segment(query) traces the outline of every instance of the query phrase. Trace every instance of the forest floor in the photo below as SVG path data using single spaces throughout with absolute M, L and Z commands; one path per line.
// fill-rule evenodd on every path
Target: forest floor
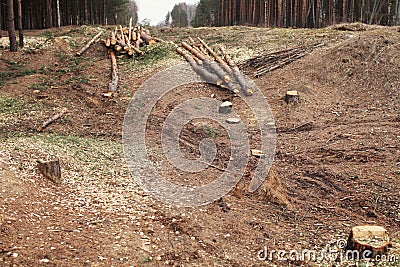
M 305 250 L 314 250 L 318 253 L 327 248 L 335 248 L 336 241 L 347 238 L 352 226 L 371 224 L 384 226 L 392 237 L 393 247 L 389 253 L 398 259 L 391 262 L 374 262 L 379 266 L 400 266 L 400 51 L 400 28 L 368 27 L 355 31 L 346 31 L 333 28 L 317 29 L 272 29 L 243 27 L 176 29 L 171 33 L 162 33 L 154 29 L 155 36 L 177 43 L 189 37 L 200 36 L 210 44 L 223 44 L 238 63 L 265 52 L 318 43 L 325 44 L 300 60 L 253 80 L 265 95 L 274 116 L 277 132 L 275 160 L 272 167 L 285 189 L 289 200 L 284 206 L 257 192 L 251 194 L 242 189 L 234 190 L 219 201 L 197 208 L 178 208 L 166 205 L 152 198 L 139 187 L 126 166 L 121 139 L 124 116 L 129 102 L 139 86 L 156 73 L 172 65 L 185 62 L 174 51 L 173 45 L 159 44 L 144 48 L 146 54 L 141 59 L 119 59 L 120 79 L 119 93 L 111 98 L 104 97 L 110 78 L 110 61 L 103 45 L 95 44 L 80 58 L 74 53 L 99 30 L 84 26 L 26 32 L 27 48 L 17 53 L 7 52 L 7 37 L 0 38 L 0 266 L 316 266 L 372 266 L 343 260 L 313 260 L 300 258 L 280 261 L 274 253 L 272 259 L 260 259 L 259 250 Z M 155 162 L 165 162 L 159 140 L 163 120 L 172 109 L 187 99 L 202 96 L 231 101 L 252 135 L 257 136 L 257 129 L 246 116 L 249 110 L 245 103 L 231 93 L 206 84 L 195 84 L 185 87 L 180 87 L 164 97 L 153 110 L 147 129 L 147 140 Z M 223 128 L 215 124 L 189 123 L 183 134 L 195 143 L 206 137 L 214 138 L 222 158 L 217 163 L 223 167 L 230 155 L 221 145 L 227 142 Z M 56 158 L 60 158 L 63 181 L 61 186 L 54 185 L 38 172 L 35 161 Z M 65 107 L 69 109 L 68 114 L 41 132 L 36 127 Z M 289 107 L 283 100 L 286 90 L 299 90 L 300 104 Z M 201 183 L 221 173 L 219 169 L 211 169 L 194 180 Z M 173 181 L 184 175 L 165 165 L 165 175 Z M 249 178 L 256 160 L 252 159 L 244 176 Z M 251 77 L 254 70 L 246 67 L 245 72 Z M 258 146 L 256 137 L 251 148 Z M 198 155 L 187 149 L 185 153 Z

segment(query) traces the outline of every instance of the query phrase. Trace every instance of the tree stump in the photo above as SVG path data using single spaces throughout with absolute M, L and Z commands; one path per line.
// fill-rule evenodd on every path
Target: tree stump
M 219 113 L 224 114 L 228 114 L 232 112 L 232 103 L 228 101 L 226 101 L 222 103 L 219 107 Z
M 59 161 L 58 159 L 56 160 L 45 162 L 40 160 L 36 161 L 38 162 L 38 170 L 48 179 L 56 184 L 61 184 L 62 180 L 61 179 L 61 171 Z
M 263 183 L 256 191 L 258 195 L 262 197 L 265 201 L 269 201 L 275 204 L 286 207 L 290 208 L 291 207 L 288 195 L 287 194 L 286 189 L 283 184 L 282 184 L 279 176 L 277 171 L 275 170 L 274 166 L 272 166 L 269 171 L 268 177 Z
M 287 91 L 285 98 L 285 102 L 288 104 L 292 104 L 294 105 L 299 103 L 299 96 L 297 91 Z
M 236 124 L 240 123 L 240 119 L 238 118 L 230 118 L 226 119 L 226 122 L 230 124 Z
M 359 252 L 363 257 L 374 258 L 378 255 L 382 255 L 387 253 L 392 244 L 389 236 L 385 228 L 378 226 L 357 226 L 352 228 L 348 240 L 346 250 L 355 250 Z

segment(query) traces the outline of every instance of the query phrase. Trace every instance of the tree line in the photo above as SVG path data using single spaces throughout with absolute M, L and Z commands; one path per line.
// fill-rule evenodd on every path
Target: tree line
M 400 25 L 400 0 L 200 0 L 194 17 L 192 21 L 192 26 L 221 26 L 242 25 L 272 27 L 303 27 L 316 28 L 344 22 L 361 22 L 370 24 L 393 25 Z
M 9 8 L 11 5 L 15 15 L 18 14 L 18 5 L 21 5 L 22 18 L 21 25 L 24 29 L 39 29 L 71 25 L 92 24 L 121 24 L 126 22 L 132 15 L 137 22 L 137 6 L 135 1 L 129 0 L 28 0 L 0 0 L 0 29 L 7 30 L 7 20 Z M 14 15 L 15 23 L 17 23 L 17 16 Z
M 138 9 L 135 0 L 35 0 L 31 1 L 23 0 L 0 0 L 0 29 L 7 29 L 10 42 L 10 51 L 17 52 L 17 43 L 15 29 L 16 24 L 19 32 L 19 46 L 23 47 L 24 43 L 23 38 L 23 29 L 39 29 L 64 26 L 69 25 L 92 24 L 124 24 L 130 17 L 134 17 L 134 23 L 137 24 L 138 15 L 137 13 Z
M 192 26 L 191 22 L 195 15 L 196 11 L 197 4 L 196 4 L 178 3 L 180 4 L 175 4 L 171 12 L 168 12 L 166 16 L 165 21 L 158 25 L 160 26 L 164 26 L 164 25 L 168 26 L 177 27 L 185 27 Z

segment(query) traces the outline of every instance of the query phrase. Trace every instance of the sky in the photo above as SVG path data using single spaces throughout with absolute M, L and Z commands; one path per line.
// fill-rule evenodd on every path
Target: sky
M 155 25 L 162 21 L 164 21 L 167 13 L 173 9 L 174 5 L 178 3 L 185 2 L 188 4 L 194 4 L 199 2 L 199 0 L 135 0 L 138 6 L 139 12 L 138 10 L 139 22 L 140 22 L 144 19 L 150 19 L 151 25 Z

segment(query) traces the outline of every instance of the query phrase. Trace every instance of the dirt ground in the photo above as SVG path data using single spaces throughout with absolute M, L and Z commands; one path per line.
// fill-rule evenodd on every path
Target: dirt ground
M 277 130 L 277 144 L 272 174 L 282 185 L 289 201 L 268 197 L 263 192 L 247 193 L 244 186 L 239 186 L 219 201 L 197 208 L 179 208 L 167 206 L 143 193 L 126 166 L 121 142 L 123 121 L 127 105 L 139 86 L 158 71 L 184 61 L 175 54 L 171 45 L 161 44 L 147 49 L 143 59 L 120 59 L 120 92 L 112 98 L 103 97 L 110 79 L 109 62 L 105 49 L 98 43 L 80 58 L 73 54 L 98 30 L 93 27 L 74 27 L 27 32 L 29 47 L 18 53 L 9 53 L 6 48 L 6 37 L 1 38 L 0 62 L 0 266 L 296 266 L 368 266 L 339 260 L 321 262 L 304 259 L 284 261 L 259 259 L 259 250 L 321 250 L 347 237 L 352 226 L 369 224 L 385 226 L 392 238 L 393 247 L 389 254 L 400 255 L 400 114 L 399 110 L 400 38 L 399 28 L 366 26 L 354 31 L 332 28 L 314 30 L 306 29 L 270 29 L 243 27 L 184 29 L 164 34 L 153 29 L 155 35 L 169 41 L 178 42 L 186 38 L 200 36 L 212 45 L 223 43 L 238 64 L 263 52 L 318 43 L 325 44 L 300 60 L 253 80 L 265 95 L 274 116 Z M 203 184 L 222 172 L 230 157 L 229 150 L 224 149 L 229 140 L 221 127 L 206 121 L 191 122 L 182 130 L 181 137 L 197 146 L 202 138 L 213 137 L 219 149 L 216 166 L 199 175 L 183 173 L 166 164 L 161 148 L 160 133 L 163 121 L 172 109 L 187 99 L 202 96 L 231 101 L 248 128 L 252 148 L 260 147 L 259 132 L 245 103 L 231 93 L 206 84 L 195 84 L 178 88 L 164 97 L 151 113 L 146 134 L 153 161 L 161 163 L 162 172 L 169 180 L 179 182 L 182 176 L 190 184 Z M 36 169 L 36 160 L 60 158 L 64 182 L 59 187 L 42 177 Z M 39 133 L 36 127 L 66 106 L 68 115 Z M 285 104 L 283 98 L 287 90 L 299 90 L 300 103 L 294 106 Z M 251 158 L 241 185 L 251 178 L 257 160 Z M 182 143 L 182 149 L 187 157 L 198 157 L 198 151 Z M 380 266 L 400 266 L 400 256 L 397 262 L 374 263 Z M 244 71 L 251 77 L 254 70 L 247 66 Z

